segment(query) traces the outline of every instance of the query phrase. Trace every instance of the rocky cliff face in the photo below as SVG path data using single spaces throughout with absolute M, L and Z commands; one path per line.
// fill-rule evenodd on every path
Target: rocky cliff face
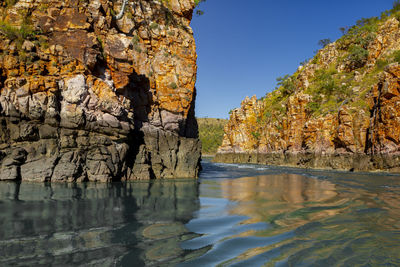
M 328 168 L 350 170 L 384 170 L 400 172 L 400 56 L 400 31 L 397 12 L 387 17 L 370 19 L 351 28 L 347 34 L 337 41 L 320 50 L 314 59 L 298 69 L 294 75 L 285 78 L 278 88 L 263 99 L 247 98 L 243 101 L 240 108 L 233 110 L 228 124 L 225 128 L 224 142 L 219 149 L 216 161 L 229 162 L 247 162 L 315 168 Z
M 0 6 L 0 120 L 2 126 L 0 130 L 0 180 L 71 181 L 109 181 L 114 180 L 183 177 L 196 177 L 199 170 L 200 147 L 194 111 L 196 71 L 196 56 L 194 39 L 189 25 L 195 3 L 190 0 L 148 1 L 128 1 L 123 17 L 117 20 L 115 15 L 121 10 L 122 1 L 98 0 L 89 1 L 81 0 L 46 1 L 38 0 L 5 1 Z

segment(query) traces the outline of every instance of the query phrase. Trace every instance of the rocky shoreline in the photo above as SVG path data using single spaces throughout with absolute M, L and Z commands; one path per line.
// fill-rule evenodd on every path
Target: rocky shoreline
M 370 20 L 368 25 L 376 30 L 372 33 L 359 26 L 354 26 L 348 34 L 321 49 L 317 54 L 291 76 L 281 78 L 280 86 L 259 100 L 254 96 L 243 100 L 240 107 L 232 110 L 228 124 L 224 128 L 225 135 L 215 158 L 216 162 L 243 163 L 257 163 L 271 165 L 280 165 L 307 168 L 316 168 L 361 171 L 377 171 L 400 172 L 400 44 L 398 36 L 400 35 L 400 23 L 394 15 L 390 17 L 384 17 L 380 20 Z M 356 51 L 362 51 L 363 58 L 358 65 L 353 65 Z M 358 42 L 368 34 L 370 40 L 362 45 Z
M 336 170 L 360 172 L 373 172 L 377 171 L 382 172 L 387 172 L 400 174 L 400 153 L 394 154 L 382 154 L 378 155 L 354 154 L 350 153 L 342 154 L 318 155 L 307 153 L 224 153 L 218 153 L 213 160 L 214 162 L 225 163 L 246 163 L 268 165 L 291 167 L 311 169 L 321 169 Z

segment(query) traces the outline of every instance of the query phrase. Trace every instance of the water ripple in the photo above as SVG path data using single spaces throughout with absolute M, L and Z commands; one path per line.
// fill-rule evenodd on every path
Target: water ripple
M 195 251 L 202 248 L 206 249 L 200 257 L 188 259 L 179 266 L 363 266 L 377 265 L 400 266 L 399 248 L 400 232 L 400 182 L 397 177 L 379 174 L 375 177 L 364 174 L 352 174 L 340 172 L 303 171 L 306 175 L 299 175 L 302 171 L 298 169 L 264 168 L 254 165 L 220 164 L 217 167 L 235 175 L 250 173 L 250 177 L 223 179 L 212 179 L 206 175 L 203 179 L 207 183 L 200 189 L 201 195 L 214 196 L 204 199 L 200 198 L 201 206 L 194 219 L 185 225 L 189 231 L 202 235 L 181 243 L 181 248 L 188 251 Z M 212 188 L 212 194 L 207 190 Z

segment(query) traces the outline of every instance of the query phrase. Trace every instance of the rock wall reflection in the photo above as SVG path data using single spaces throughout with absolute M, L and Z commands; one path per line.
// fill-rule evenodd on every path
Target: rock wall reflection
M 243 215 L 250 217 L 249 222 L 268 222 L 273 225 L 286 226 L 293 228 L 300 225 L 304 225 L 307 221 L 336 214 L 338 210 L 321 209 L 315 208 L 329 205 L 343 198 L 338 198 L 335 185 L 328 181 L 308 177 L 294 174 L 281 174 L 277 175 L 268 175 L 230 180 L 225 180 L 221 183 L 223 196 L 238 203 L 230 212 Z
M 257 231 L 251 231 L 232 237 L 245 239 L 256 236 L 261 239 L 275 238 L 287 234 L 293 237 L 270 244 L 264 244 L 257 246 L 248 246 L 245 252 L 237 254 L 226 262 L 240 262 L 240 266 L 273 266 L 277 265 L 290 266 L 400 266 L 399 250 L 400 226 L 400 214 L 399 210 L 400 188 L 399 177 L 370 174 L 357 174 L 337 172 L 319 172 L 321 178 L 314 178 L 293 174 L 270 175 L 232 180 L 224 180 L 221 185 L 224 196 L 236 202 L 230 211 L 233 214 L 240 214 L 250 218 L 240 224 L 248 224 L 258 222 L 265 222 L 270 225 L 265 230 Z
M 157 181 L 153 182 L 135 182 L 123 184 L 60 184 L 0 183 L 0 261 L 0 266 L 17 265 L 31 266 L 36 264 L 45 265 L 59 265 L 112 266 L 117 265 L 136 266 L 160 263 L 167 260 L 172 262 L 182 256 L 183 251 L 179 248 L 179 241 L 192 237 L 183 226 L 192 218 L 192 213 L 199 208 L 197 181 Z

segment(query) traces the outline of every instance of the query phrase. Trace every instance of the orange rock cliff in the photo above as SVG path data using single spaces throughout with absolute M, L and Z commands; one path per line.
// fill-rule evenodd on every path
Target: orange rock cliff
M 241 107 L 233 110 L 226 128 L 223 143 L 219 148 L 215 161 L 222 162 L 244 162 L 312 168 L 322 168 L 363 171 L 380 170 L 400 172 L 400 43 L 399 12 L 391 10 L 382 14 L 381 18 L 363 19 L 350 29 L 343 37 L 320 50 L 315 57 L 302 66 L 292 75 L 280 79 L 278 88 L 261 99 L 255 97 L 247 98 L 241 103 Z
M 200 166 L 200 145 L 194 112 L 196 71 L 197 71 L 195 44 L 190 26 L 195 0 L 141 1 L 129 1 L 122 11 L 123 1 L 99 0 L 15 0 L 0 2 L 0 118 L 2 126 L 0 132 L 0 180 L 65 181 L 113 181 L 117 180 L 186 177 L 197 177 Z M 121 19 L 116 16 L 121 11 L 123 15 Z

